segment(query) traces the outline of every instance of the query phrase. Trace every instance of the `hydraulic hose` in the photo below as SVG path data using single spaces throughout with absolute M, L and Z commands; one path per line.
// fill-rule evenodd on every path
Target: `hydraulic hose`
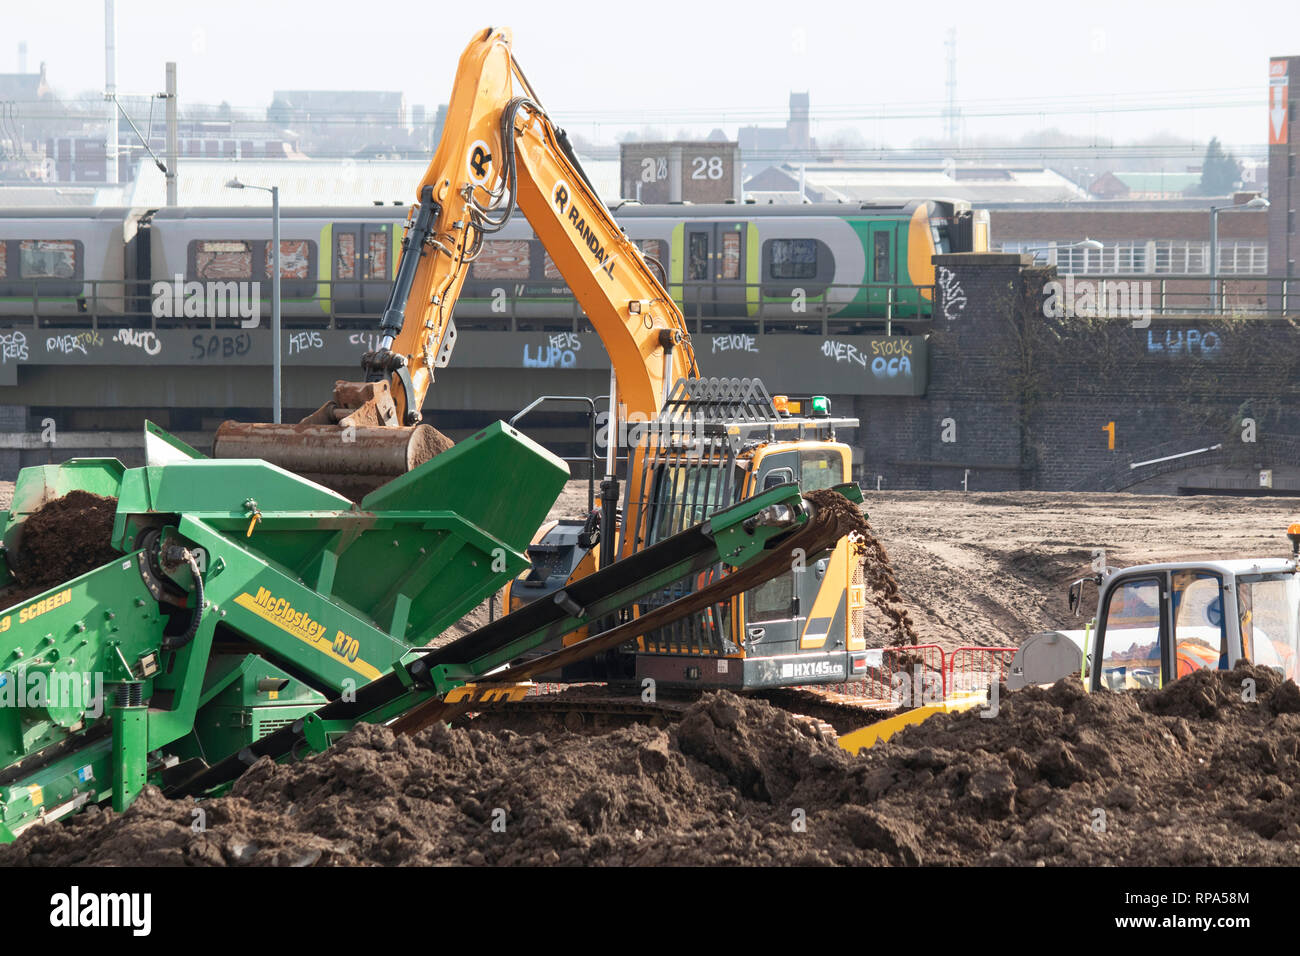
M 168 558 L 175 558 L 186 563 L 190 569 L 194 582 L 195 607 L 190 623 L 185 632 L 179 635 L 165 635 L 162 642 L 162 651 L 176 651 L 188 645 L 196 635 L 202 620 L 205 603 L 203 581 L 197 560 L 190 550 L 173 546 L 168 549 Z

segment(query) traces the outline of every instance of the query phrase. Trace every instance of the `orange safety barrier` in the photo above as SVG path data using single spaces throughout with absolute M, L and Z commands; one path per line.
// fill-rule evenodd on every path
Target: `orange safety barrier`
M 963 646 L 951 651 L 948 658 L 948 669 L 945 682 L 948 695 L 960 695 L 986 691 L 994 680 L 1001 682 L 1006 679 L 1009 667 L 1017 649 L 1012 647 Z
M 938 703 L 946 694 L 946 656 L 939 644 L 897 646 L 852 652 L 851 659 L 865 659 L 866 665 L 860 678 L 842 683 L 818 685 L 798 688 L 833 692 L 886 706 L 914 707 L 926 703 Z

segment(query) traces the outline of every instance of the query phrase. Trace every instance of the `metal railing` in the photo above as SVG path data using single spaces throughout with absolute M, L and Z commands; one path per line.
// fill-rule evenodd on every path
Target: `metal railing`
M 771 283 L 685 283 L 670 286 L 692 334 L 835 334 L 892 333 L 893 322 L 929 322 L 935 291 L 933 286 Z M 201 295 L 192 303 L 183 286 L 179 296 L 170 281 L 160 287 L 152 281 L 110 279 L 74 280 L 58 279 L 16 280 L 0 280 L 0 327 L 90 329 L 127 327 L 152 330 L 237 328 L 246 319 L 222 293 L 211 291 L 215 283 L 201 283 Z M 579 302 L 568 292 L 529 294 L 530 285 L 508 281 L 472 280 L 462 292 L 455 311 L 458 330 L 467 331 L 593 332 Z M 320 281 L 285 279 L 282 285 L 282 324 L 285 329 L 375 330 L 392 284 L 384 279 Z M 271 285 L 261 280 L 255 300 L 251 283 L 235 283 L 244 297 L 237 302 L 250 307 L 255 301 L 264 327 L 269 323 Z
M 1062 305 L 1073 304 L 1075 314 L 1081 314 L 1084 307 L 1092 308 L 1096 316 L 1126 317 L 1148 310 L 1150 315 L 1168 317 L 1217 315 L 1261 318 L 1278 317 L 1300 313 L 1300 279 L 1251 274 L 1218 275 L 1214 280 L 1207 274 L 1060 274 L 1056 280 L 1063 287 L 1058 297 Z M 1090 301 L 1084 300 L 1085 290 Z

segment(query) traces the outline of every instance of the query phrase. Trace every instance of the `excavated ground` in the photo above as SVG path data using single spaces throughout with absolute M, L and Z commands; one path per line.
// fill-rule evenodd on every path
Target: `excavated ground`
M 975 712 L 938 717 L 854 758 L 780 709 L 723 692 L 707 696 L 672 728 L 631 727 L 600 736 L 495 733 L 439 726 L 408 739 L 374 726 L 360 726 L 330 752 L 287 767 L 259 761 L 225 797 L 203 803 L 205 829 L 195 832 L 193 806 L 148 791 L 124 815 L 97 808 L 61 824 L 35 829 L 0 851 L 0 865 L 709 864 L 1025 865 L 1278 864 L 1300 861 L 1300 690 L 1263 669 L 1244 667 L 1232 673 L 1201 672 L 1158 692 L 1084 694 L 1074 683 L 1002 695 L 998 714 L 985 719 Z
M 97 808 L 57 824 L 33 829 L 0 852 L 0 865 L 105 864 L 248 865 L 541 864 L 1279 864 L 1300 862 L 1300 690 L 1263 669 L 1245 667 L 1228 674 L 1201 672 L 1158 692 L 1084 694 L 1074 683 L 1001 694 L 998 713 L 938 716 L 859 756 L 850 756 L 808 722 L 762 700 L 710 694 L 671 727 L 628 726 L 603 734 L 577 734 L 521 719 L 515 731 L 439 726 L 407 739 L 380 727 L 360 727 L 330 752 L 287 767 L 261 761 L 236 783 L 230 795 L 200 804 L 204 828 L 194 829 L 196 805 L 148 791 L 124 815 Z M 1300 510 L 1298 501 L 1047 494 L 977 495 L 894 493 L 869 497 L 872 526 L 892 560 L 893 575 L 877 580 L 882 637 L 900 607 L 915 623 L 917 638 L 945 643 L 1011 644 L 1027 633 L 1074 622 L 1064 607 L 1063 584 L 1087 570 L 1093 548 L 1106 548 L 1112 565 L 1197 554 L 1280 554 L 1283 528 Z M 891 563 L 869 546 L 868 555 L 883 576 Z

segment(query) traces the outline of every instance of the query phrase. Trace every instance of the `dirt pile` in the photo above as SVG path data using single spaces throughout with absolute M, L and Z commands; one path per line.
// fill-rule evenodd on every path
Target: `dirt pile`
M 23 522 L 17 554 L 8 561 L 16 579 L 11 589 L 0 592 L 0 606 L 7 607 L 85 573 L 110 561 L 120 553 L 112 547 L 111 540 L 117 500 L 80 490 L 75 490 L 62 497 L 46 503 Z
M 1032 633 L 1058 629 L 1081 629 L 1089 614 L 1076 618 L 1066 602 L 1068 583 L 1090 573 L 1094 550 L 1104 550 L 1108 564 L 1118 566 L 1201 557 L 1252 557 L 1287 554 L 1290 546 L 1281 533 L 1300 511 L 1298 499 L 1018 491 L 999 493 L 868 491 L 867 506 L 876 535 L 886 544 L 908 609 L 923 643 L 937 642 L 946 648 L 962 645 L 1015 645 Z
M 1200 672 L 1159 692 L 1085 694 L 1074 682 L 1002 695 L 995 717 L 972 712 L 936 717 L 855 758 L 782 710 L 723 692 L 706 697 L 672 728 L 631 727 L 600 736 L 497 733 L 439 726 L 408 739 L 370 725 L 356 729 L 330 752 L 287 767 L 261 761 L 239 780 L 230 795 L 202 803 L 205 830 L 193 830 L 196 805 L 148 791 L 125 815 L 99 809 L 29 833 L 0 852 L 0 864 L 294 865 L 468 863 L 679 864 L 1225 864 L 1294 862 L 1300 855 L 1300 691 L 1265 669 L 1244 667 L 1230 673 Z
M 922 643 L 904 606 L 897 576 L 883 544 L 875 535 L 866 517 L 859 508 L 833 490 L 818 490 L 805 495 L 818 508 L 833 510 L 841 527 L 841 534 L 854 536 L 854 557 L 861 561 L 866 591 L 866 633 L 891 645 L 902 645 Z

